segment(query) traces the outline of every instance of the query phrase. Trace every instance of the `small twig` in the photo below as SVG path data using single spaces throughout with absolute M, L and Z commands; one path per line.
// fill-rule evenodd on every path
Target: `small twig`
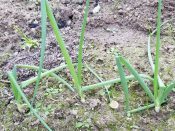
M 10 103 L 12 99 L 13 101 L 14 97 L 15 96 L 12 96 L 8 97 L 8 100 L 6 104 L 5 105 L 6 108 Z
M 59 100 L 55 100 L 54 98 L 48 98 L 51 100 L 55 102 L 59 102 Z
M 10 84 L 10 81 L 4 80 L 0 80 L 1 83 Z

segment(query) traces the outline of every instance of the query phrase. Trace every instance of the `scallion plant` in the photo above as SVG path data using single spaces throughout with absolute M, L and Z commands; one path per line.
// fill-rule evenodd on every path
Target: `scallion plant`
M 116 54 L 116 61 L 120 77 L 121 78 L 116 78 L 111 80 L 103 81 L 92 68 L 86 64 L 83 64 L 83 49 L 85 29 L 86 28 L 88 12 L 89 8 L 89 0 L 86 0 L 86 7 L 82 27 L 80 38 L 79 48 L 78 55 L 78 63 L 72 63 L 71 57 L 69 55 L 68 50 L 67 50 L 56 21 L 53 14 L 51 7 L 49 5 L 48 0 L 41 0 L 41 16 L 42 14 L 41 23 L 42 31 L 41 40 L 42 38 L 41 49 L 40 60 L 39 67 L 35 66 L 27 65 L 15 65 L 12 71 L 8 72 L 8 74 L 14 96 L 18 104 L 22 104 L 23 100 L 27 104 L 33 114 L 38 118 L 45 128 L 50 131 L 52 130 L 45 122 L 37 113 L 34 108 L 35 100 L 39 86 L 40 80 L 44 77 L 53 77 L 57 80 L 61 82 L 72 91 L 76 91 L 79 95 L 82 101 L 84 101 L 84 97 L 83 92 L 101 88 L 105 88 L 108 94 L 109 100 L 111 99 L 108 90 L 106 86 L 111 85 L 115 83 L 121 83 L 124 91 L 125 99 L 125 104 L 126 108 L 125 109 L 128 114 L 150 108 L 155 106 L 156 111 L 159 111 L 161 105 L 166 99 L 168 95 L 171 91 L 174 86 L 175 88 L 175 82 L 165 86 L 160 78 L 158 74 L 159 72 L 159 56 L 160 42 L 161 6 L 161 0 L 159 0 L 158 13 L 157 25 L 157 29 L 150 34 L 148 44 L 148 54 L 150 63 L 154 73 L 154 79 L 147 75 L 139 74 L 131 65 L 131 64 L 120 55 Z M 56 67 L 50 70 L 43 69 L 43 65 L 45 49 L 46 45 L 46 24 L 48 18 L 54 33 L 62 54 L 66 63 L 67 64 Z M 140 107 L 138 109 L 130 110 L 129 99 L 129 91 L 127 83 L 130 80 L 138 80 L 141 86 L 149 97 L 154 103 L 146 106 Z M 38 71 L 38 76 L 29 79 L 25 81 L 19 83 L 17 80 L 17 68 L 24 68 L 33 70 Z M 82 86 L 82 68 L 86 68 L 101 82 L 86 86 Z M 151 36 L 157 31 L 156 53 L 155 64 L 154 66 L 150 50 L 150 42 Z M 65 68 L 68 68 L 70 72 L 74 84 L 73 86 L 66 81 L 55 73 L 57 73 Z M 34 92 L 31 104 L 22 90 L 36 81 L 36 85 L 34 91 Z M 145 82 L 145 79 L 149 80 L 154 83 L 154 92 L 152 92 Z M 125 76 L 124 70 L 122 65 L 123 63 L 130 72 L 133 75 Z M 77 68 L 77 73 L 76 71 Z
M 153 107 L 155 107 L 155 111 L 158 112 L 160 111 L 161 104 L 165 102 L 167 97 L 172 90 L 175 86 L 175 82 L 171 82 L 171 84 L 165 85 L 161 79 L 159 75 L 159 62 L 160 54 L 161 40 L 160 36 L 161 32 L 161 27 L 162 26 L 168 22 L 170 21 L 167 21 L 165 22 L 161 25 L 161 11 L 162 1 L 160 0 L 158 2 L 158 8 L 157 25 L 157 29 L 152 32 L 149 37 L 148 42 L 148 58 L 152 69 L 154 74 L 153 83 L 153 87 L 154 85 L 153 93 L 151 90 L 138 73 L 130 64 L 127 60 L 126 60 L 120 55 L 116 54 L 116 63 L 119 71 L 120 79 L 121 77 L 121 82 L 125 96 L 125 105 L 127 114 L 130 115 L 130 113 L 132 113 L 147 109 Z M 144 90 L 153 103 L 152 104 L 143 106 L 136 109 L 130 110 L 129 103 L 129 95 L 127 82 L 123 67 L 122 68 L 122 64 L 131 72 Z M 153 62 L 153 59 L 151 55 L 151 50 L 150 48 L 151 36 L 157 32 L 156 37 L 156 45 L 155 62 Z

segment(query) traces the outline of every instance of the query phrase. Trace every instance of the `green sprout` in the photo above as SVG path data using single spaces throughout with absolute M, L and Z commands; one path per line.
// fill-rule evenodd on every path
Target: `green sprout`
M 159 75 L 159 61 L 160 55 L 159 57 L 160 51 L 159 53 L 160 47 L 160 36 L 161 26 L 167 22 L 165 22 L 161 25 L 161 5 L 163 1 L 159 0 L 158 12 L 157 25 L 157 29 L 152 32 L 149 36 L 148 43 L 148 58 L 152 69 L 154 74 L 154 78 L 144 74 L 139 74 L 133 67 L 122 55 L 116 54 L 116 62 L 120 78 L 117 78 L 105 81 L 100 78 L 95 71 L 86 64 L 83 63 L 83 51 L 85 28 L 86 28 L 88 12 L 89 8 L 89 0 L 86 0 L 86 7 L 82 27 L 80 38 L 79 48 L 78 55 L 78 63 L 73 63 L 60 32 L 55 19 L 51 8 L 49 4 L 48 0 L 41 0 L 41 25 L 42 29 L 41 34 L 41 48 L 40 61 L 39 66 L 23 65 L 15 65 L 12 71 L 8 72 L 8 76 L 11 83 L 12 90 L 16 101 L 20 104 L 24 101 L 30 109 L 33 114 L 37 117 L 46 129 L 50 131 L 52 130 L 46 123 L 38 114 L 34 108 L 35 100 L 38 91 L 40 80 L 45 77 L 53 77 L 74 92 L 77 92 L 83 102 L 85 98 L 84 92 L 102 88 L 105 88 L 110 101 L 111 100 L 109 92 L 107 88 L 115 83 L 121 83 L 124 92 L 125 100 L 125 110 L 128 115 L 132 113 L 136 112 L 150 108 L 155 107 L 157 113 L 160 109 L 161 105 L 166 101 L 169 94 L 175 86 L 175 82 L 171 82 L 170 84 L 166 85 L 164 84 Z M 50 70 L 43 69 L 44 56 L 46 45 L 46 40 L 47 16 L 50 23 L 57 41 L 60 48 L 66 64 L 65 65 L 61 65 Z M 137 80 L 147 95 L 150 99 L 152 103 L 151 103 L 139 108 L 131 110 L 129 98 L 129 94 L 128 83 L 131 80 Z M 17 71 L 16 73 L 17 68 L 21 68 L 30 69 L 38 71 L 38 75 L 27 80 L 23 81 L 19 83 L 17 80 Z M 82 79 L 83 75 L 82 71 L 84 67 L 95 76 L 97 77 L 100 82 L 90 85 L 82 86 Z M 22 90 L 36 81 L 36 85 L 34 89 L 34 93 L 31 101 L 31 104 Z M 151 36 L 157 32 L 156 39 L 156 51 L 155 62 L 153 62 L 153 57 L 152 59 L 150 46 Z M 65 68 L 67 68 L 71 74 L 73 85 L 70 84 L 57 74 Z M 154 87 L 153 93 L 144 80 L 148 80 L 153 83 Z M 126 76 L 124 70 L 124 66 L 128 69 L 131 74 L 132 75 Z M 76 127 L 79 128 L 85 125 L 81 123 L 77 123 Z M 25 38 L 27 42 L 29 41 L 25 35 L 21 32 L 21 36 Z M 49 92 L 54 90 L 46 90 Z M 57 89 L 53 91 L 56 92 L 57 94 Z M 51 107 L 47 108 L 50 110 Z M 33 42 L 29 42 L 30 44 Z
M 150 108 L 155 107 L 155 111 L 158 112 L 160 111 L 160 108 L 162 104 L 166 101 L 167 97 L 175 86 L 175 82 L 174 81 L 167 85 L 164 84 L 159 75 L 159 61 L 160 55 L 159 57 L 160 52 L 160 48 L 161 44 L 160 39 L 161 27 L 162 26 L 170 21 L 168 21 L 164 22 L 161 26 L 161 9 L 162 2 L 163 1 L 159 0 L 158 9 L 157 25 L 157 29 L 152 32 L 149 36 L 148 41 L 148 57 L 152 70 L 154 74 L 153 83 L 154 88 L 153 93 L 150 89 L 141 77 L 141 76 L 130 64 L 125 58 L 120 55 L 116 54 L 116 59 L 117 67 L 118 67 L 121 80 L 121 83 L 123 87 L 123 90 L 125 94 L 125 102 L 126 112 L 129 116 L 132 113 L 136 112 Z M 126 78 L 123 67 L 120 65 L 123 64 L 134 76 L 138 81 L 141 86 L 144 90 L 145 92 L 153 103 L 152 104 L 143 106 L 136 109 L 130 110 L 129 105 L 129 98 L 128 87 Z M 155 63 L 154 65 L 153 59 L 151 55 L 151 51 L 150 46 L 151 36 L 155 34 L 157 31 L 156 38 L 156 50 L 155 59 Z
M 24 49 L 28 48 L 30 51 L 31 48 L 35 48 L 39 46 L 39 44 L 38 40 L 30 39 L 32 38 L 27 37 L 24 33 L 19 27 L 15 26 L 14 27 L 15 31 L 18 33 L 23 41 L 22 45 L 21 46 L 22 49 Z

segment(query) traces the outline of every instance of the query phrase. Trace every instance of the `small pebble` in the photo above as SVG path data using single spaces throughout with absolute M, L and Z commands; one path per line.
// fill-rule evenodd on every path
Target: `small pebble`
M 118 7 L 118 10 L 122 9 L 122 6 L 120 4 Z
M 78 114 L 78 110 L 74 110 L 74 109 L 70 111 L 70 115 L 71 114 L 76 116 Z
M 95 14 L 99 12 L 101 7 L 100 7 L 99 3 L 93 10 L 92 13 Z
M 120 15 L 124 15 L 125 12 L 121 9 L 118 11 L 119 16 Z
M 114 19 L 118 18 L 117 17 L 117 15 L 114 15 Z
M 119 105 L 117 101 L 112 100 L 109 105 L 112 109 L 118 109 Z

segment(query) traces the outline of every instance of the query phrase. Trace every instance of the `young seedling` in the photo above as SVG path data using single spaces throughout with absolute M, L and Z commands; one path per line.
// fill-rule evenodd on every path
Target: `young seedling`
M 161 23 L 161 8 L 162 2 L 163 1 L 159 0 L 158 9 L 157 25 L 157 29 L 150 34 L 148 41 L 148 58 L 151 66 L 154 73 L 154 77 L 153 82 L 154 88 L 153 93 L 135 69 L 120 55 L 116 55 L 116 59 L 117 67 L 118 67 L 121 80 L 121 84 L 122 84 L 125 95 L 126 109 L 127 114 L 133 113 L 153 107 L 155 107 L 155 111 L 158 112 L 160 111 L 161 104 L 165 102 L 167 97 L 172 90 L 175 86 L 175 82 L 171 82 L 171 84 L 167 85 L 165 85 L 158 74 L 159 74 L 159 63 L 160 45 L 160 41 Z M 133 110 L 129 110 L 129 100 L 128 94 L 129 96 L 127 82 L 124 72 L 123 68 L 120 64 L 124 64 L 126 67 L 134 76 L 138 81 L 143 89 L 144 89 L 145 93 L 148 95 L 152 102 L 154 102 L 153 104 L 147 105 Z M 150 46 L 151 36 L 156 32 L 157 32 L 156 39 L 156 49 L 155 62 L 155 66 L 151 55 L 151 51 Z M 164 22 L 163 25 L 166 23 L 168 22 Z
M 38 118 L 45 128 L 49 130 L 49 131 L 53 131 L 51 129 L 45 122 L 37 113 L 28 100 L 25 95 L 22 91 L 15 78 L 13 73 L 12 72 L 8 72 L 8 74 L 11 84 L 13 84 L 15 88 L 23 99 L 24 101 L 30 109 L 33 114 Z
M 15 26 L 14 27 L 15 31 L 18 33 L 23 41 L 22 45 L 20 46 L 24 49 L 28 48 L 30 51 L 31 48 L 35 48 L 39 46 L 39 42 L 36 40 L 34 40 L 26 36 L 24 33 L 19 27 Z
M 42 37 L 41 54 L 40 61 L 38 71 L 38 76 L 36 80 L 36 85 L 35 87 L 31 105 L 27 104 L 32 108 L 30 109 L 34 109 L 32 107 L 34 103 L 38 89 L 40 80 L 43 74 L 42 73 L 43 69 L 44 54 L 46 46 L 46 23 L 47 15 L 48 17 L 51 25 L 53 29 L 53 31 L 55 35 L 59 45 L 64 58 L 66 62 L 71 75 L 75 86 L 78 93 L 81 98 L 82 101 L 84 101 L 84 98 L 83 93 L 81 87 L 81 79 L 82 61 L 82 57 L 83 53 L 82 53 L 84 37 L 84 34 L 87 21 L 87 17 L 89 6 L 89 0 L 86 1 L 86 6 L 84 19 L 82 29 L 80 40 L 80 43 L 78 57 L 78 76 L 75 70 L 74 66 L 67 50 L 64 42 L 62 38 L 52 11 L 47 0 L 42 0 L 41 3 L 41 13 L 42 17 L 41 20 L 42 34 L 41 39 Z M 13 90 L 16 99 L 19 103 L 21 96 L 21 94 L 18 88 L 19 87 L 16 80 L 12 79 L 16 74 L 13 74 L 9 73 L 9 77 L 11 81 L 12 90 Z M 66 84 L 70 87 L 65 81 L 61 79 L 56 75 L 51 72 L 47 74 L 49 75 L 51 74 L 55 77 L 60 80 L 62 80 L 62 82 Z M 24 40 L 29 40 L 19 29 L 18 32 L 26 39 Z M 33 83 L 33 78 L 29 83 L 32 81 Z M 31 41 L 26 41 L 29 42 Z M 13 84 L 16 83 L 15 85 Z M 26 100 L 25 102 L 27 102 Z M 34 80 L 35 82 L 35 79 Z
M 22 101 L 21 96 L 18 91 L 15 87 L 14 83 L 10 81 L 12 89 L 12 91 L 16 100 L 18 106 L 19 105 L 23 102 Z M 17 81 L 17 72 L 16 67 L 15 65 L 12 71 L 12 75 L 13 74 L 15 80 Z
M 32 101 L 32 106 L 34 103 L 35 99 L 38 89 L 41 75 L 42 71 L 44 58 L 44 54 L 46 46 L 46 29 L 47 25 L 46 20 L 47 22 L 46 8 L 46 4 L 45 0 L 41 0 L 41 17 L 42 15 L 41 20 L 41 27 L 42 31 L 41 38 L 41 44 L 42 42 L 41 47 L 41 49 L 40 60 L 38 72 L 38 77 L 36 81 L 36 85 L 35 87 L 33 96 Z
M 161 79 L 160 78 L 158 74 L 159 74 L 159 58 L 161 42 L 160 38 L 161 28 L 161 12 L 162 2 L 163 1 L 159 0 L 158 9 L 157 26 L 156 43 L 156 51 L 155 60 L 155 64 L 154 66 L 153 61 L 151 62 L 149 63 L 153 63 L 150 65 L 152 65 L 152 69 L 154 73 L 154 84 L 153 82 L 154 88 L 154 100 L 155 108 L 156 112 L 159 112 L 161 104 L 165 101 L 165 99 L 169 93 L 170 93 L 172 89 L 174 84 L 172 84 L 165 86 Z M 152 54 L 151 53 L 150 50 L 148 50 L 148 54 Z M 149 55 L 150 58 L 151 55 Z M 151 61 L 151 59 L 149 60 Z
M 97 89 L 105 87 L 108 92 L 107 85 L 111 85 L 115 83 L 121 83 L 124 91 L 125 99 L 125 104 L 126 108 L 125 109 L 127 114 L 133 113 L 139 111 L 150 108 L 155 106 L 155 110 L 158 112 L 162 103 L 165 102 L 167 97 L 171 91 L 175 86 L 175 81 L 168 85 L 164 85 L 158 74 L 159 72 L 159 54 L 160 44 L 161 10 L 161 0 L 159 0 L 158 13 L 157 26 L 157 30 L 153 32 L 149 37 L 148 48 L 148 53 L 149 59 L 152 69 L 154 73 L 154 79 L 149 76 L 143 74 L 139 74 L 131 65 L 128 61 L 127 61 L 120 55 L 116 54 L 116 61 L 119 72 L 120 78 L 116 78 L 111 80 L 104 81 L 90 68 L 86 64 L 84 67 L 86 68 L 98 78 L 100 82 L 98 83 L 86 86 L 82 86 L 82 82 L 83 56 L 83 51 L 84 35 L 87 22 L 87 17 L 89 6 L 89 0 L 86 1 L 86 6 L 84 18 L 82 28 L 80 39 L 78 57 L 78 63 L 76 64 L 72 63 L 72 61 L 64 42 L 58 27 L 52 11 L 49 5 L 48 0 L 41 0 L 41 12 L 42 16 L 41 20 L 42 34 L 41 39 L 42 39 L 40 59 L 39 67 L 27 65 L 16 65 L 13 71 L 8 73 L 12 88 L 15 98 L 18 103 L 22 103 L 22 98 L 27 105 L 33 113 L 49 131 L 51 131 L 51 129 L 37 113 L 33 107 L 35 99 L 39 86 L 40 80 L 44 77 L 48 77 L 52 76 L 65 85 L 72 91 L 76 90 L 82 100 L 84 100 L 83 92 Z M 46 24 L 47 16 L 49 20 L 62 54 L 65 60 L 66 64 L 49 70 L 43 69 L 44 54 L 46 45 Z M 139 83 L 153 103 L 139 108 L 138 109 L 130 110 L 129 99 L 129 94 L 127 82 L 130 80 L 138 80 Z M 29 69 L 38 70 L 38 76 L 29 79 L 18 84 L 17 77 L 16 68 L 25 68 Z M 55 74 L 55 72 L 59 72 L 65 68 L 68 68 L 70 72 L 74 86 L 74 88 L 67 82 L 62 78 Z M 25 95 L 21 90 L 34 82 L 36 82 L 31 105 Z M 151 54 L 150 49 L 150 42 L 151 36 L 157 31 L 156 48 L 155 66 L 153 63 Z M 154 85 L 154 91 L 152 92 L 145 82 L 144 79 L 150 80 Z M 125 76 L 124 70 L 122 64 L 133 74 L 129 76 Z M 77 72 L 75 71 L 77 67 Z M 110 100 L 110 95 L 109 98 Z

